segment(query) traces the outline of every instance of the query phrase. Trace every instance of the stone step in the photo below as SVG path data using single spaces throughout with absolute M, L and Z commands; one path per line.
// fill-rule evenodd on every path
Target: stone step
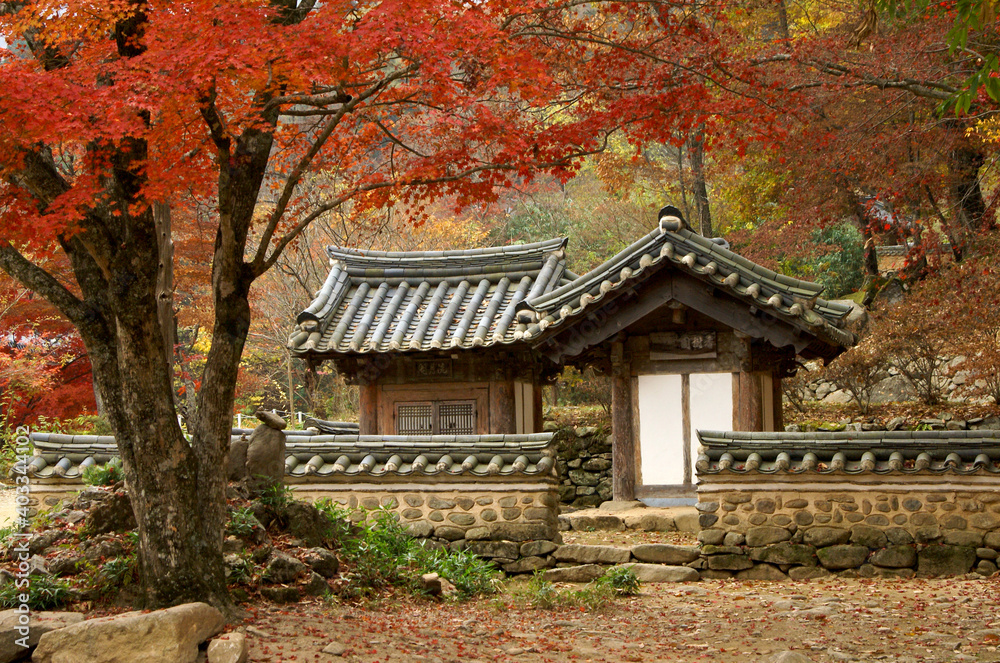
M 562 531 L 622 531 L 629 530 L 669 532 L 674 531 L 697 533 L 700 529 L 697 510 L 693 507 L 648 507 L 639 502 L 607 502 L 599 508 L 586 509 L 563 514 L 559 516 L 560 527 Z

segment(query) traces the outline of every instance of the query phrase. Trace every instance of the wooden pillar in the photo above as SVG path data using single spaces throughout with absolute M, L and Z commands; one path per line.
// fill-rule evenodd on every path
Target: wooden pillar
M 631 501 L 635 499 L 635 458 L 633 438 L 631 379 L 629 364 L 623 361 L 614 362 L 612 377 L 612 469 L 613 497 L 614 501 Z
M 772 386 L 773 417 L 774 423 L 774 430 L 780 432 L 784 432 L 783 407 L 783 395 L 781 385 L 781 373 L 773 373 L 771 382 Z
M 379 434 L 378 425 L 378 388 L 377 384 L 371 383 L 360 384 L 359 405 L 359 426 L 361 435 L 375 435 Z M 395 431 L 383 431 L 384 434 L 390 434 L 395 433 Z
M 736 393 L 737 397 L 734 409 L 735 411 L 734 430 L 755 432 L 763 430 L 762 389 L 761 373 L 746 371 L 742 371 L 738 374 L 738 389 Z
M 496 434 L 512 434 L 516 433 L 515 383 L 511 380 L 503 380 L 501 381 L 491 381 L 489 391 L 489 433 Z
M 536 384 L 532 386 L 533 396 L 533 421 L 534 429 L 532 432 L 538 433 L 543 431 L 544 422 L 543 421 L 544 414 L 543 401 L 543 393 L 541 385 Z

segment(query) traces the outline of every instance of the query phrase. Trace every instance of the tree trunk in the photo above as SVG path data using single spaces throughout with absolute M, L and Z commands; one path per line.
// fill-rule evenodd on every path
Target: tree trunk
M 949 180 L 949 195 L 954 212 L 954 218 L 958 227 L 968 231 L 989 230 L 993 224 L 988 218 L 980 182 L 979 172 L 985 161 L 985 154 L 966 139 L 961 139 L 952 149 L 949 154 L 950 175 Z
M 693 190 L 696 206 L 697 220 L 692 220 L 692 224 L 703 237 L 713 237 L 712 221 L 704 169 L 704 142 L 705 138 L 704 125 L 700 125 L 690 140 L 689 155 L 694 178 Z

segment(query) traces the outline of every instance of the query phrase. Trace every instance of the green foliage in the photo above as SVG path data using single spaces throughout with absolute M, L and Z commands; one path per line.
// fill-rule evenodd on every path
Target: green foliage
M 461 598 L 492 594 L 497 591 L 497 586 L 502 575 L 491 563 L 467 551 L 454 551 L 447 549 L 428 551 L 420 548 L 415 556 L 419 573 L 436 572 L 455 586 Z
M 288 505 L 292 500 L 293 491 L 287 486 L 281 483 L 274 483 L 264 488 L 258 502 L 275 511 L 282 509 Z
M 259 524 L 251 508 L 243 507 L 232 511 L 230 518 L 226 526 L 227 532 L 235 536 L 244 537 L 250 536 Z
M 111 486 L 124 480 L 120 459 L 116 457 L 104 465 L 91 465 L 83 470 L 82 478 L 85 483 L 92 486 Z
M 249 584 L 253 581 L 255 568 L 253 562 L 244 556 L 240 556 L 234 564 L 227 563 L 226 570 L 227 581 L 231 584 Z
M 640 582 L 631 568 L 623 566 L 614 566 L 607 571 L 605 575 L 595 581 L 597 583 L 606 584 L 616 595 L 627 596 L 636 594 L 640 588 Z
M 552 583 L 544 578 L 542 572 L 536 572 L 527 582 L 512 589 L 511 594 L 515 601 L 524 602 L 536 609 L 580 608 L 592 611 L 603 609 L 617 597 L 635 594 L 639 588 L 639 581 L 630 569 L 622 567 L 614 567 L 601 577 L 579 589 L 560 590 Z
M 325 515 L 330 522 L 330 529 L 328 530 L 327 537 L 336 542 L 341 542 L 345 540 L 352 531 L 352 525 L 350 519 L 351 512 L 345 507 L 329 498 L 320 498 L 314 505 L 319 511 Z
M 34 610 L 49 610 L 63 606 L 71 599 L 72 593 L 68 582 L 47 576 L 32 576 L 28 588 L 18 588 L 15 582 L 8 582 L 0 586 L 0 607 L 9 609 L 18 607 L 22 604 L 21 595 L 27 592 L 28 598 L 27 605 Z
M 864 242 L 862 234 L 852 223 L 842 223 L 814 232 L 812 238 L 818 245 L 827 247 L 828 252 L 818 256 L 809 258 L 786 258 L 779 262 L 782 271 L 789 275 L 818 283 L 824 286 L 823 298 L 836 299 L 860 289 L 864 282 Z
M 406 574 L 404 568 L 409 561 L 416 546 L 415 541 L 409 536 L 390 511 L 380 509 L 370 514 L 360 525 L 360 531 L 357 536 L 349 538 L 343 544 L 342 555 L 354 566 L 351 578 L 351 587 L 357 595 L 366 595 L 391 585 L 409 585 L 413 578 Z
M 492 564 L 468 552 L 445 549 L 429 550 L 419 545 L 398 521 L 395 513 L 381 508 L 370 513 L 357 527 L 356 533 L 345 539 L 341 553 L 345 560 L 353 567 L 349 579 L 348 596 L 353 597 L 370 596 L 381 590 L 391 586 L 417 592 L 419 575 L 436 572 L 457 588 L 459 598 L 495 593 L 500 575 Z

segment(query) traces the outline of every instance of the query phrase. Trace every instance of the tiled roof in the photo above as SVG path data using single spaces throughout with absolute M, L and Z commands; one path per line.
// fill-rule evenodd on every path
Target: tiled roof
M 554 463 L 552 443 L 553 433 L 506 435 L 430 435 L 408 436 L 315 435 L 304 431 L 286 431 L 286 476 L 295 477 L 414 475 L 471 476 L 476 477 L 521 475 L 526 476 L 544 475 L 552 470 Z M 36 451 L 27 468 L 29 476 L 44 479 L 80 480 L 86 466 L 107 464 L 118 457 L 114 437 L 31 433 Z M 253 431 L 234 429 L 232 439 L 237 440 Z
M 792 325 L 838 346 L 851 346 L 857 341 L 853 333 L 840 328 L 841 321 L 851 310 L 851 305 L 820 299 L 823 286 L 782 275 L 749 261 L 726 248 L 720 240 L 707 239 L 687 229 L 675 209 L 668 207 L 661 211 L 660 221 L 656 229 L 592 271 L 549 293 L 532 299 L 521 306 L 527 312 L 521 316 L 531 321 L 524 331 L 524 338 L 532 338 L 585 312 L 608 295 L 639 280 L 646 270 L 664 263 L 762 310 L 773 314 Z
M 555 463 L 551 453 L 552 432 L 535 434 L 450 436 L 446 435 L 402 436 L 314 436 L 305 442 L 289 441 L 286 447 L 286 475 L 296 477 L 309 476 L 328 477 L 334 475 L 352 476 L 413 475 L 468 475 L 479 476 L 541 475 L 549 472 Z
M 794 474 L 801 473 L 834 474 L 893 473 L 966 474 L 981 473 L 1000 474 L 1000 431 L 919 431 L 800 433 L 697 431 L 704 449 L 697 459 L 696 466 L 699 475 L 744 474 Z
M 453 251 L 419 252 L 377 252 L 331 247 L 327 250 L 334 267 L 313 302 L 298 317 L 288 345 L 295 353 L 324 352 L 375 352 L 461 348 L 513 343 L 516 339 L 515 309 L 521 301 L 542 295 L 566 282 L 564 246 L 566 238 L 516 246 Z
M 592 307 L 611 293 L 642 280 L 650 268 L 665 264 L 774 316 L 836 347 L 854 345 L 857 337 L 840 326 L 851 305 L 821 299 L 822 286 L 781 275 L 736 255 L 717 240 L 706 239 L 688 230 L 675 208 L 663 208 L 657 228 L 591 272 L 579 277 L 565 270 L 565 238 L 521 246 L 440 252 L 390 253 L 328 248 L 334 266 L 315 300 L 299 316 L 288 345 L 296 353 L 356 353 L 465 348 L 534 340 L 576 316 L 588 314 Z

